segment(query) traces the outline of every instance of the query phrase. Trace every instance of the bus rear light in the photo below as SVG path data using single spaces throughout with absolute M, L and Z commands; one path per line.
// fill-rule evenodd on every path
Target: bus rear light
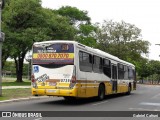
M 36 81 L 34 75 L 31 75 L 32 86 L 35 88 L 37 87 Z
M 76 77 L 74 76 L 72 76 L 71 83 L 76 83 Z
M 35 79 L 32 79 L 32 83 L 35 83 Z
M 36 83 L 36 81 L 34 75 L 31 75 L 31 79 L 32 83 Z
M 77 81 L 76 82 L 76 77 L 74 76 L 72 76 L 69 87 L 72 88 L 75 86 Z

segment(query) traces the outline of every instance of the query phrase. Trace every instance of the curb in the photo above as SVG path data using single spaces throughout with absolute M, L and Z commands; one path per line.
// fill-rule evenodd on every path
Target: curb
M 137 85 L 145 85 L 156 86 L 160 86 L 160 84 L 142 84 L 138 83 Z
M 0 104 L 3 103 L 16 102 L 23 101 L 36 100 L 48 98 L 51 96 L 38 96 L 36 97 L 31 97 L 25 98 L 13 99 L 0 101 Z

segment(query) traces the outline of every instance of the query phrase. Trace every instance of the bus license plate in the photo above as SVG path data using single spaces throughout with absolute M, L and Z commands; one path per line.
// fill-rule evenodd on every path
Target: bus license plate
M 48 93 L 56 93 L 56 90 L 47 90 Z

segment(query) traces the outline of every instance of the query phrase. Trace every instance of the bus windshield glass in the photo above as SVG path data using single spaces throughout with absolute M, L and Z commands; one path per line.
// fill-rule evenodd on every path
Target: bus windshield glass
M 74 48 L 73 44 L 67 43 L 42 43 L 44 44 L 40 43 L 42 44 L 34 44 L 33 47 L 33 59 L 32 64 L 37 65 L 51 65 L 55 64 L 60 65 L 73 65 L 74 63 Z

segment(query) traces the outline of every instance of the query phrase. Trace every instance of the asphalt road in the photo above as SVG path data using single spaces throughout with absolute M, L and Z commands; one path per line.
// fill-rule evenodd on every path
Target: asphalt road
M 81 99 L 77 101 L 71 102 L 66 101 L 61 97 L 51 97 L 46 99 L 36 100 L 32 100 L 19 102 L 15 102 L 0 104 L 0 111 L 21 111 L 19 112 L 28 111 L 34 111 L 38 112 L 43 111 L 62 111 L 67 113 L 66 111 L 95 111 L 95 113 L 88 113 L 86 112 L 86 114 L 93 114 L 93 116 L 100 111 L 160 111 L 160 86 L 144 85 L 137 85 L 137 90 L 132 92 L 131 95 L 122 95 L 124 94 L 106 96 L 106 99 L 102 101 L 98 101 L 94 98 L 88 99 Z M 85 119 L 90 120 L 113 120 L 117 119 L 128 120 L 128 118 L 127 117 L 123 118 L 117 117 L 116 116 L 111 118 L 109 117 L 77 117 L 79 118 L 71 117 L 65 117 L 61 116 L 63 117 L 58 117 L 50 118 L 52 117 L 44 118 L 45 117 L 39 118 L 41 117 L 33 118 L 22 118 L 25 120 L 48 120 L 52 119 L 52 120 L 56 119 L 60 120 L 62 119 L 67 120 L 65 119 L 72 120 L 81 120 L 85 118 Z M 152 118 L 141 117 L 137 118 L 129 118 L 132 120 L 144 120 L 148 119 L 159 120 L 160 118 Z M 16 118 L 0 118 L 0 120 L 10 120 L 8 119 L 14 120 L 12 119 L 19 120 Z

